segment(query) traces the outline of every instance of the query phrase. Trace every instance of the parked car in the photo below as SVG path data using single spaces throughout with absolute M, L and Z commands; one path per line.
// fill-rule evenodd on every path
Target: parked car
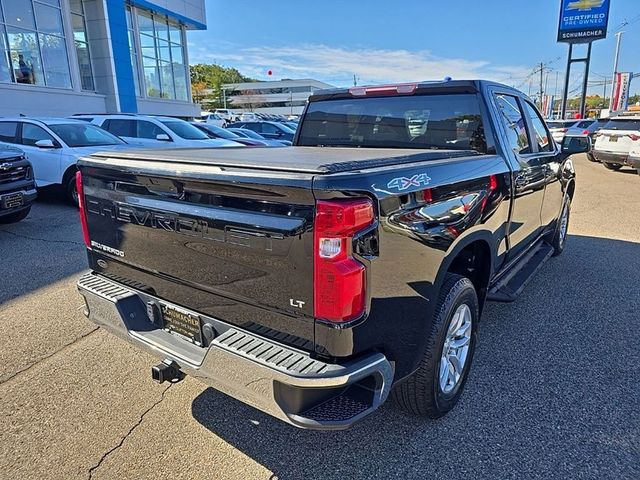
M 250 121 L 259 121 L 260 117 L 256 114 L 251 112 L 244 112 L 240 114 L 239 121 L 245 122 Z
M 548 127 L 556 143 L 561 144 L 565 136 L 569 129 L 574 127 L 581 121 L 574 119 L 572 120 L 555 120 L 547 122 Z
M 216 113 L 215 113 L 207 115 L 203 118 L 202 122 L 208 124 L 217 126 L 222 128 L 226 126 L 229 122 Z
M 37 192 L 32 167 L 22 150 L 8 145 L 0 144 L 0 223 L 4 224 L 17 222 L 27 217 L 31 209 L 32 204 L 37 196 Z
M 287 126 L 277 122 L 269 121 L 258 121 L 254 122 L 248 121 L 241 121 L 230 125 L 229 127 L 236 128 L 240 128 L 252 130 L 266 138 L 277 140 L 286 140 L 292 142 L 295 134 L 295 130 L 293 130 Z
M 211 138 L 221 138 L 236 142 L 248 146 L 270 146 L 266 141 L 262 140 L 247 138 L 241 136 L 227 129 L 206 123 L 192 122 L 194 126 L 202 131 Z
M 258 140 L 265 142 L 269 146 L 291 146 L 292 142 L 285 140 L 276 140 L 268 139 L 257 133 L 252 130 L 232 127 L 228 127 L 226 130 L 230 131 L 240 136 L 247 138 Z
M 32 166 L 37 187 L 61 185 L 69 199 L 77 204 L 77 197 L 75 181 L 76 163 L 79 158 L 99 150 L 131 149 L 133 146 L 99 127 L 85 121 L 61 118 L 42 118 L 22 117 L 8 118 L 0 118 L 0 142 L 12 144 L 20 148 L 26 155 Z
M 236 147 L 240 144 L 224 139 L 211 139 L 203 132 L 184 120 L 168 117 L 120 114 L 94 116 L 92 122 L 128 142 L 147 147 Z
M 629 157 L 628 160 L 629 165 L 637 170 L 637 171 L 640 176 L 640 146 L 634 146 L 630 151 Z
M 605 126 L 608 122 L 610 118 L 601 118 L 597 119 L 587 119 L 579 121 L 567 130 L 564 136 L 581 137 L 590 137 L 592 146 L 595 144 L 595 134 Z M 593 162 L 597 161 L 591 149 L 587 154 L 588 159 Z
M 576 179 L 570 154 L 587 151 L 588 140 L 574 137 L 560 147 L 554 141 L 531 99 L 509 86 L 480 81 L 448 81 L 323 91 L 310 96 L 294 147 L 284 149 L 164 150 L 98 154 L 81 160 L 79 185 L 91 184 L 90 199 L 80 212 L 90 271 L 78 283 L 90 320 L 163 361 L 151 369 L 155 381 L 175 381 L 188 374 L 271 415 L 302 428 L 335 430 L 347 428 L 378 409 L 391 393 L 402 409 L 437 419 L 455 407 L 467 381 L 477 340 L 481 313 L 487 300 L 513 301 L 546 259 L 564 251 Z M 425 129 L 410 136 L 407 120 L 424 117 Z M 457 129 L 460 117 L 475 123 L 474 136 Z M 126 181 L 126 196 L 109 187 Z M 527 351 L 525 355 L 546 355 L 546 351 Z M 523 346 L 537 343 L 518 337 Z M 175 191 L 188 193 L 178 199 Z
M 226 109 L 215 109 L 213 113 L 217 115 L 222 119 L 225 120 L 229 123 L 235 121 L 236 116 L 232 110 Z
M 630 165 L 629 158 L 630 150 L 640 146 L 640 115 L 630 115 L 611 118 L 607 124 L 598 132 L 593 150 L 594 157 L 605 166 L 608 170 L 618 170 L 626 165 Z

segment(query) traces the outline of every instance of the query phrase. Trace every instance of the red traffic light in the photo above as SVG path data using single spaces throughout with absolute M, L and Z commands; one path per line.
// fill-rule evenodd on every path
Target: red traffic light
M 268 70 L 267 73 L 268 76 L 272 76 L 273 73 L 272 70 Z

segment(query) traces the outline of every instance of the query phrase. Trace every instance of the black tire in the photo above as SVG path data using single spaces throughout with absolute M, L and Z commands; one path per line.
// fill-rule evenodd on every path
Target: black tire
M 587 152 L 587 159 L 591 162 L 597 163 L 598 162 L 596 158 L 595 157 L 592 152 Z
M 571 200 L 569 196 L 566 196 L 563 205 L 560 216 L 558 219 L 557 224 L 552 236 L 548 236 L 545 240 L 553 247 L 554 251 L 553 256 L 557 256 L 561 254 L 565 248 L 570 218 L 571 204 Z M 566 223 L 563 229 L 562 222 L 566 211 Z
M 405 411 L 415 414 L 432 418 L 438 418 L 443 416 L 455 406 L 463 391 L 471 365 L 476 342 L 476 334 L 479 317 L 479 305 L 476 291 L 472 283 L 468 278 L 455 274 L 447 274 L 439 294 L 433 319 L 428 336 L 426 350 L 417 370 L 408 378 L 394 388 L 392 396 L 396 404 Z M 448 328 L 455 312 L 462 304 L 466 304 L 469 308 L 472 320 L 469 347 L 460 378 L 451 392 L 445 394 L 440 386 L 439 375 L 442 354 Z
M 603 162 L 604 167 L 609 170 L 616 171 L 620 170 L 622 167 L 623 166 L 619 164 L 609 163 Z
M 18 212 L 0 217 L 0 224 L 7 224 L 19 222 L 28 216 L 32 207 L 30 206 L 25 209 Z
M 65 185 L 64 183 L 65 194 L 67 198 L 71 203 L 77 207 L 79 206 L 78 202 L 78 198 L 76 186 L 76 177 L 75 171 L 70 174 L 66 180 Z

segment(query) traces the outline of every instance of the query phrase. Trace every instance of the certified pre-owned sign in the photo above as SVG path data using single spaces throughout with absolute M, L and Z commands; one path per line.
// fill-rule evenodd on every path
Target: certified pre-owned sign
M 561 0 L 561 7 L 557 42 L 584 43 L 605 38 L 606 36 L 610 4 L 610 0 Z

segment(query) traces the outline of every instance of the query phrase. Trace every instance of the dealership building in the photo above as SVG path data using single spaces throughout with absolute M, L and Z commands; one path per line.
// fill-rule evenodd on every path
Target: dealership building
M 313 79 L 287 79 L 278 81 L 252 82 L 222 85 L 223 93 L 223 100 L 225 107 L 240 111 L 249 111 L 259 113 L 291 115 L 290 114 L 301 114 L 310 95 L 315 91 L 321 89 L 334 88 L 333 86 Z
M 22 115 L 33 116 L 66 116 L 76 113 L 113 113 L 120 112 L 180 116 L 198 116 L 201 109 L 191 101 L 186 31 L 206 29 L 205 0 L 0 0 L 0 116 Z

